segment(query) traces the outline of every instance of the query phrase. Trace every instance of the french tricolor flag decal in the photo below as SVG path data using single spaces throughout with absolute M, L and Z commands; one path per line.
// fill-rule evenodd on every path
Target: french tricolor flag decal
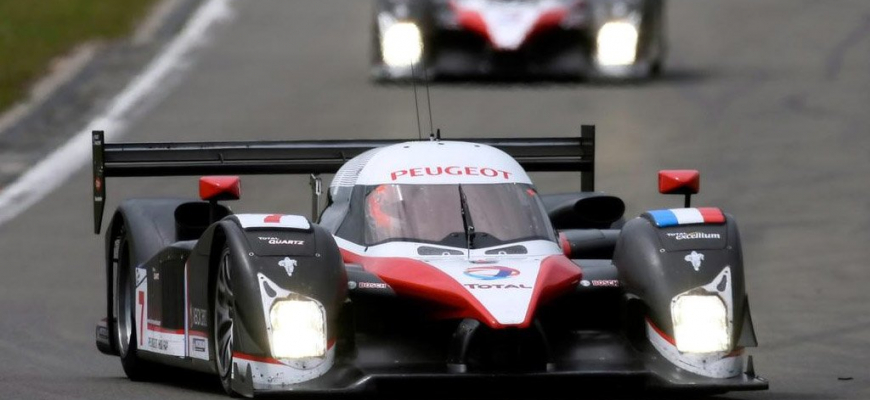
M 675 209 L 653 210 L 647 212 L 648 215 L 658 228 L 692 224 L 720 224 L 725 222 L 725 216 L 719 208 L 711 207 L 705 207 L 703 208 L 685 208 Z

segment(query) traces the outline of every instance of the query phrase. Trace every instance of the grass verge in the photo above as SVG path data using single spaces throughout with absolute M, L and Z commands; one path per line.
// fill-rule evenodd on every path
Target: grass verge
M 24 96 L 29 86 L 43 74 L 47 72 L 52 59 L 71 51 L 75 46 L 88 40 L 117 38 L 129 34 L 157 0 L 0 0 L 0 112 Z

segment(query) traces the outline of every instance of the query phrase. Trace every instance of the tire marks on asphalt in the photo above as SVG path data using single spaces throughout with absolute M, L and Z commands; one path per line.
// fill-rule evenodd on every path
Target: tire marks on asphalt
M 105 130 L 107 139 L 115 141 L 125 132 L 130 117 L 144 112 L 143 108 L 152 104 L 147 101 L 156 94 L 166 90 L 175 75 L 183 71 L 188 64 L 192 51 L 207 41 L 210 28 L 217 22 L 232 17 L 231 0 L 210 0 L 201 6 L 178 36 L 119 94 L 109 103 L 109 107 L 100 115 L 95 118 L 68 141 L 22 175 L 14 182 L 0 192 L 0 225 L 16 217 L 57 188 L 90 160 L 90 135 L 92 130 Z
M 862 41 L 870 37 L 870 14 L 865 14 L 857 26 L 835 45 L 826 58 L 825 67 L 825 76 L 827 80 L 836 80 L 843 69 L 846 57 L 851 50 Z

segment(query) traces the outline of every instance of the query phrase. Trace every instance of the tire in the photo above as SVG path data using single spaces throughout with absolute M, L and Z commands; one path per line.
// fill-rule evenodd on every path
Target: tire
M 117 321 L 115 331 L 119 354 L 124 372 L 131 381 L 145 381 L 154 379 L 156 369 L 154 364 L 140 358 L 137 353 L 138 345 L 138 338 L 135 313 L 136 309 L 135 295 L 136 291 L 136 275 L 133 264 L 129 238 L 122 227 L 117 240 L 117 259 L 115 309 L 117 313 Z
M 232 397 L 237 397 L 240 395 L 232 389 L 232 370 L 234 362 L 233 351 L 234 319 L 234 300 L 231 284 L 231 278 L 230 249 L 225 246 L 220 255 L 219 265 L 215 282 L 213 313 L 214 340 L 216 369 L 219 375 L 221 384 L 226 393 Z

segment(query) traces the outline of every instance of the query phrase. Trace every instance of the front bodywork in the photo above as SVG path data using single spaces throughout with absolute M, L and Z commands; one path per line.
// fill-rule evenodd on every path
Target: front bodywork
M 612 78 L 619 79 L 647 77 L 660 70 L 665 56 L 666 40 L 664 33 L 664 6 L 662 0 L 539 0 L 517 1 L 485 0 L 432 0 L 424 1 L 378 0 L 375 5 L 372 27 L 372 73 L 376 79 L 475 78 Z M 419 49 L 411 41 L 393 41 L 391 28 L 400 24 L 406 37 L 409 28 L 420 41 Z

